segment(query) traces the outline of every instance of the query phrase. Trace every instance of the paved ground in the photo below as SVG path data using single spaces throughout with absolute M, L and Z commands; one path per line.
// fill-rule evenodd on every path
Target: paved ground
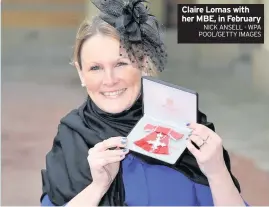
M 82 102 L 84 93 L 80 86 L 75 71 L 68 64 L 75 30 L 12 31 L 3 31 L 2 79 L 2 186 L 2 205 L 38 205 L 41 189 L 40 170 L 44 165 L 44 156 L 51 146 L 59 120 L 62 116 Z M 269 164 L 268 157 L 269 137 L 268 110 L 269 98 L 252 88 L 248 81 L 251 76 L 251 65 L 248 59 L 241 59 L 236 57 L 233 65 L 227 65 L 223 56 L 216 60 L 209 57 L 207 61 L 200 61 L 201 54 L 197 52 L 197 47 L 192 45 L 179 46 L 175 45 L 175 33 L 169 33 L 171 39 L 167 42 L 169 50 L 170 58 L 167 72 L 162 75 L 163 79 L 197 90 L 200 95 L 201 108 L 215 124 L 218 132 L 222 136 L 225 146 L 232 154 L 233 171 L 237 176 L 242 186 L 244 198 L 252 205 L 269 205 Z

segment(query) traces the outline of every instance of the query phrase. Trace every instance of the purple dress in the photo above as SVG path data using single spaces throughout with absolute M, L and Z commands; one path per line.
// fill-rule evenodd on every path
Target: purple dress
M 129 154 L 124 160 L 122 164 L 123 170 L 123 179 L 125 190 L 125 203 L 129 206 L 214 206 L 211 191 L 209 187 L 194 182 L 181 173 L 175 170 L 165 166 L 153 165 L 148 164 Z M 41 204 L 43 206 L 53 206 L 47 195 L 45 195 Z

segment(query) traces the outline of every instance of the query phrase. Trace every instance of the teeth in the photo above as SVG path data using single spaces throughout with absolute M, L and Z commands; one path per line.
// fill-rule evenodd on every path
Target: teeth
M 121 89 L 123 90 L 120 90 L 112 92 L 105 92 L 103 93 L 106 97 L 107 96 L 111 97 L 116 96 L 124 92 L 125 90 L 126 89 Z

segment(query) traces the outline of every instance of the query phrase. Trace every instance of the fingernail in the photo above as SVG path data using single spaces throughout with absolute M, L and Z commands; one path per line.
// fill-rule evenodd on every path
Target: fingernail
M 121 137 L 122 141 L 120 142 L 125 143 L 126 143 L 127 139 L 127 137 Z

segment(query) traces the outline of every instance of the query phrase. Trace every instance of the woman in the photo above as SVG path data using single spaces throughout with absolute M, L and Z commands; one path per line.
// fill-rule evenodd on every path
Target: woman
M 113 4 L 108 0 L 92 2 L 103 12 L 90 23 L 86 21 L 81 25 L 77 35 L 74 56 L 74 63 L 76 67 L 81 81 L 88 93 L 87 101 L 80 107 L 72 111 L 62 119 L 51 150 L 46 156 L 46 170 L 42 170 L 43 192 L 41 202 L 43 206 L 63 205 L 72 206 L 121 206 L 125 205 L 136 206 L 144 205 L 157 206 L 229 205 L 246 205 L 240 195 L 240 188 L 238 183 L 231 173 L 228 153 L 223 149 L 221 139 L 214 131 L 214 125 L 206 121 L 206 116 L 200 112 L 198 123 L 188 124 L 193 130 L 186 150 L 176 164 L 172 166 L 129 151 L 125 148 L 128 141 L 126 137 L 130 131 L 142 116 L 141 76 L 146 75 L 153 75 L 164 69 L 167 57 L 164 45 L 160 37 L 160 27 L 154 16 L 150 15 L 144 5 L 138 0 L 130 1 L 127 5 L 121 0 L 113 0 Z

